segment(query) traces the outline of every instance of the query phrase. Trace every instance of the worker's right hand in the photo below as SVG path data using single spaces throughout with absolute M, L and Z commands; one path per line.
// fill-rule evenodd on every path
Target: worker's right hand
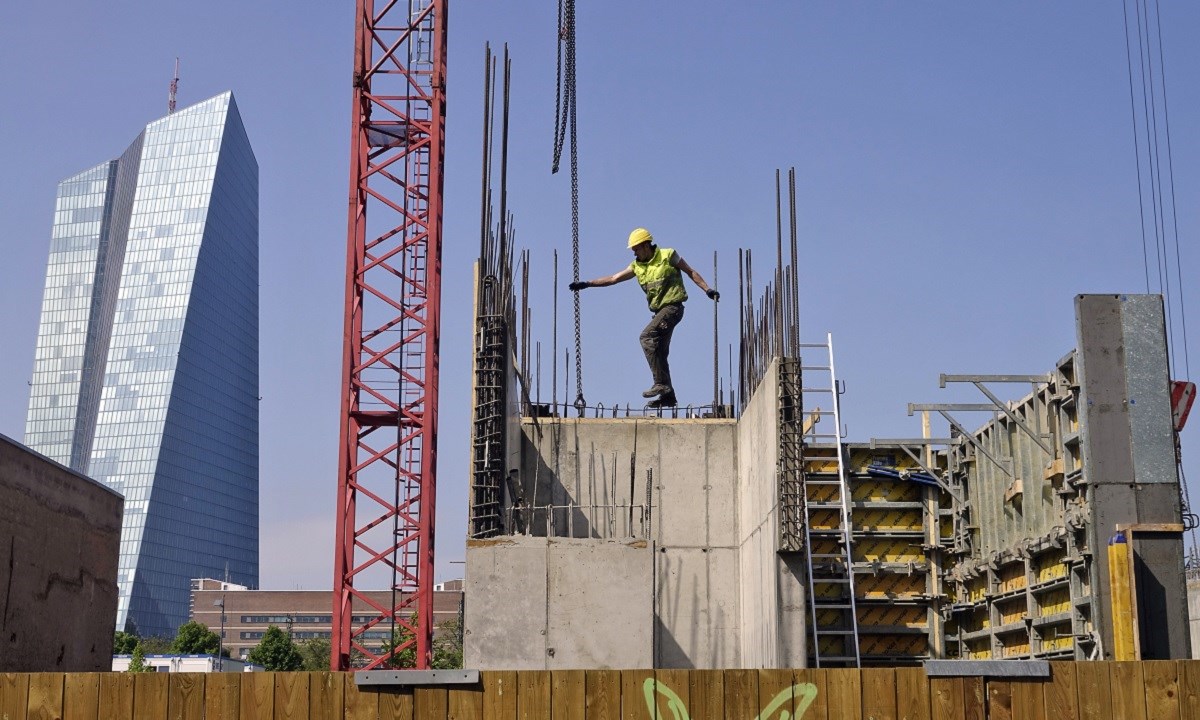
M 574 291 L 579 291 L 586 288 L 590 287 L 590 283 L 587 281 L 577 281 L 569 284 L 569 290 Z

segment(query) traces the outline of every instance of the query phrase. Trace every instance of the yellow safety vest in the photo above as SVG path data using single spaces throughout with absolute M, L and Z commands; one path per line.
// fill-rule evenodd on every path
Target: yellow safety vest
M 688 298 L 680 270 L 672 264 L 678 261 L 674 250 L 667 248 L 657 248 L 653 256 L 646 262 L 633 261 L 630 266 L 641 287 L 645 293 L 650 310 L 656 312 L 668 304 L 682 303 Z

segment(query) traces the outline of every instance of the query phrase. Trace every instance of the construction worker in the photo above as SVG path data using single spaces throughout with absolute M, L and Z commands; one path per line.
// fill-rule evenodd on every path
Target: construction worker
M 719 292 L 709 287 L 700 274 L 695 270 L 673 249 L 656 247 L 650 232 L 644 228 L 636 228 L 629 234 L 628 245 L 636 258 L 628 267 L 612 275 L 594 280 L 573 282 L 568 288 L 576 292 L 585 288 L 610 286 L 636 277 L 644 293 L 653 317 L 639 337 L 653 378 L 653 386 L 643 393 L 643 397 L 657 399 L 649 403 L 649 407 L 671 407 L 677 404 L 668 362 L 669 347 L 673 331 L 684 315 L 684 302 L 688 297 L 682 278 L 685 273 L 713 301 L 719 301 Z

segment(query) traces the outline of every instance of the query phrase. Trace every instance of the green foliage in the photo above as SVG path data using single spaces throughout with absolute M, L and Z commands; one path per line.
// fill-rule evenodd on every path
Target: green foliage
M 276 626 L 270 625 L 259 644 L 251 650 L 248 656 L 249 661 L 262 666 L 269 671 L 289 671 L 300 670 L 304 664 L 304 658 L 292 639 Z
M 329 671 L 331 656 L 331 640 L 323 638 L 314 638 L 298 642 L 298 648 L 303 659 L 303 669 L 307 671 Z
M 132 654 L 138 643 L 139 638 L 134 634 L 121 631 L 116 631 L 114 635 L 113 652 L 114 655 L 119 655 Z
M 145 654 L 141 642 L 137 642 L 133 648 L 131 661 L 127 672 L 134 673 L 153 672 L 155 668 L 145 663 Z
M 445 622 L 438 626 L 433 642 L 433 652 L 432 665 L 433 669 L 461 669 L 463 665 L 463 655 L 462 630 L 460 621 L 456 618 Z
M 172 642 L 168 638 L 155 636 L 141 637 L 138 642 L 141 646 L 144 652 L 148 654 L 168 654 L 172 652 Z
M 453 619 L 445 622 L 438 626 L 433 642 L 431 668 L 436 669 L 461 669 L 463 661 L 462 636 L 458 619 Z M 414 643 L 401 650 L 388 661 L 387 666 L 391 668 L 414 668 L 416 664 L 416 651 Z M 386 653 L 412 639 L 413 633 L 403 626 L 398 626 L 393 632 L 391 639 L 384 642 L 381 652 Z M 410 619 L 415 625 L 416 619 L 414 615 Z
M 191 621 L 184 624 L 178 629 L 177 634 L 171 645 L 171 651 L 180 654 L 216 655 L 220 648 L 220 639 L 217 633 L 213 632 L 206 626 L 195 621 Z

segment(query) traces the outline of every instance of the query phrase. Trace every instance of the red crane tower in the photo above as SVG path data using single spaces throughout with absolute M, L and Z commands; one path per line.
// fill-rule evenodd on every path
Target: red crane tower
M 433 620 L 435 477 L 437 447 L 446 45 L 446 0 L 357 0 L 352 115 L 346 300 L 336 529 L 331 668 L 349 670 L 352 650 L 363 654 L 368 669 L 387 665 L 390 656 L 412 648 L 419 670 L 430 667 Z M 391 602 L 374 602 L 362 588 L 388 586 L 392 588 Z M 379 639 L 393 632 L 407 641 L 381 653 Z

